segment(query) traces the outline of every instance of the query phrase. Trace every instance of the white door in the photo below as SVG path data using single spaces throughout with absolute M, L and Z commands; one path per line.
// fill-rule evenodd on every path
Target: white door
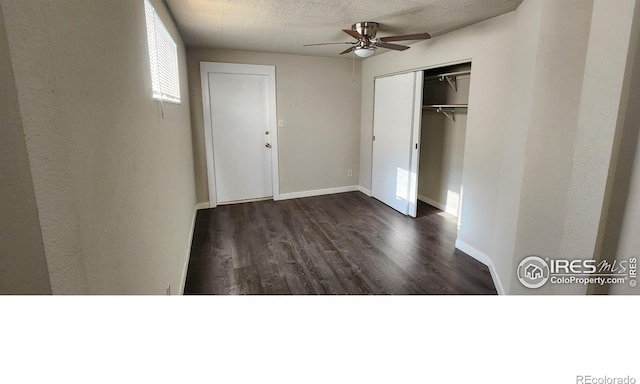
M 205 137 L 209 133 L 207 151 L 210 205 L 277 197 L 277 139 L 275 109 L 275 69 L 271 66 L 264 66 L 216 63 L 201 63 L 203 83 L 203 106 L 205 118 Z
M 375 79 L 374 126 L 373 159 L 372 164 L 372 196 L 402 213 L 406 215 L 416 216 L 417 199 L 417 178 L 418 170 L 420 123 L 422 96 L 422 71 L 379 78 Z

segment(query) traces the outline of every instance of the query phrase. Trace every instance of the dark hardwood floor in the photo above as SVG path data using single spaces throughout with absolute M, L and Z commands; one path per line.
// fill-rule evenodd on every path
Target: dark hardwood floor
M 223 206 L 198 212 L 184 294 L 496 294 L 495 289 L 487 267 L 454 247 L 457 218 L 420 202 L 417 219 L 406 217 L 380 202 L 359 192 L 337 194 L 276 202 L 266 201 Z

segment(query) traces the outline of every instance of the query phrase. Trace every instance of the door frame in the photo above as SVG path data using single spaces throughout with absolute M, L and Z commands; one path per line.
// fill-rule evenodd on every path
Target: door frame
M 241 64 L 217 62 L 208 62 L 200 61 L 200 67 L 203 109 L 205 144 L 209 197 L 209 207 L 214 209 L 217 205 L 217 201 L 215 179 L 215 168 L 213 152 L 213 140 L 212 121 L 210 101 L 209 73 L 215 73 L 234 74 L 259 75 L 268 76 L 269 109 L 268 107 L 272 168 L 272 190 L 273 200 L 280 200 L 279 186 L 278 143 L 276 97 L 275 66 L 263 65 Z
M 417 99 L 419 97 L 422 103 L 422 85 L 424 71 L 427 70 L 462 64 L 473 64 L 473 59 L 470 57 L 462 59 L 404 70 L 377 75 L 373 77 L 374 85 L 373 98 L 374 108 L 372 108 L 372 138 L 375 136 L 373 122 L 373 117 L 375 113 L 375 80 L 380 78 L 409 73 L 420 73 L 421 79 L 418 86 L 418 82 L 416 82 L 415 94 Z M 412 160 L 410 168 L 410 173 L 415 171 L 416 181 L 415 191 L 417 192 L 418 185 L 420 152 L 419 151 L 421 139 L 421 126 L 417 126 L 417 132 L 415 131 L 416 127 L 414 120 L 414 131 L 412 137 L 413 142 L 412 145 L 418 144 L 418 152 L 412 152 Z M 408 211 L 417 215 L 417 195 L 415 197 L 415 203 L 411 203 L 414 201 L 414 196 L 410 196 L 411 200 Z M 370 141 L 371 150 L 371 154 L 370 158 L 371 162 L 371 189 L 373 185 L 373 140 Z M 464 205 L 462 193 L 461 196 L 458 217 L 458 223 L 460 223 L 462 206 Z M 420 119 L 421 120 L 421 108 L 414 110 L 414 119 Z M 466 158 L 466 154 L 468 139 L 468 129 L 465 136 L 465 143 L 464 154 Z M 464 185 L 464 162 L 463 164 L 463 172 L 461 188 L 463 191 Z M 415 217 L 409 213 L 409 216 Z M 418 96 L 418 90 L 420 93 Z M 466 114 L 469 116 L 469 112 Z

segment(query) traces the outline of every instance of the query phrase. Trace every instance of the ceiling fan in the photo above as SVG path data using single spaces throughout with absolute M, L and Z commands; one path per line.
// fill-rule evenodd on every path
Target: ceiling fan
M 355 42 L 338 42 L 330 43 L 308 44 L 304 46 L 330 45 L 335 44 L 348 44 L 352 46 L 339 54 L 345 54 L 353 51 L 357 56 L 365 58 L 371 56 L 378 47 L 401 51 L 411 48 L 407 46 L 395 44 L 391 44 L 392 41 L 415 40 L 420 40 L 432 38 L 429 33 L 423 33 L 413 34 L 392 36 L 377 38 L 376 35 L 380 25 L 376 22 L 360 22 L 352 25 L 351 30 L 343 30 L 343 31 L 358 40 Z

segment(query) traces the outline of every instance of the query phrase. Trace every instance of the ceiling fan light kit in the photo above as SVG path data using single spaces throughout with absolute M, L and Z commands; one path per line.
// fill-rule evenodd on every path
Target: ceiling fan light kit
M 398 51 L 402 51 L 411 48 L 407 46 L 388 43 L 391 41 L 414 40 L 422 40 L 432 38 L 428 33 L 423 33 L 404 35 L 392 36 L 377 38 L 376 35 L 380 26 L 378 22 L 360 22 L 352 25 L 351 30 L 342 30 L 357 40 L 356 42 L 341 42 L 331 43 L 309 44 L 304 46 L 328 45 L 335 44 L 348 44 L 352 46 L 339 54 L 345 54 L 353 51 L 355 55 L 364 58 L 372 56 L 377 48 L 380 47 Z
M 355 54 L 360 57 L 364 58 L 372 56 L 375 52 L 375 48 L 371 47 L 367 47 L 369 48 L 356 48 L 354 51 Z

